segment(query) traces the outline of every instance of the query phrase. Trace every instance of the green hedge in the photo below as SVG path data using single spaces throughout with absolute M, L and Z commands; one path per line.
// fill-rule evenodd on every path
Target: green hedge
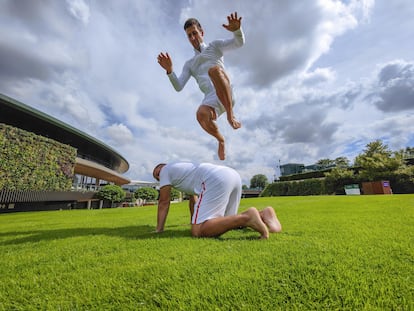
M 315 195 L 328 195 L 335 194 L 340 195 L 345 194 L 344 186 L 351 184 L 359 184 L 361 190 L 362 188 L 362 183 L 368 180 L 362 180 L 356 176 L 350 179 L 349 177 L 336 179 L 328 178 L 308 179 L 300 181 L 281 181 L 270 184 L 265 188 L 261 194 L 262 197 L 277 196 L 292 196 Z M 398 194 L 414 193 L 414 187 L 413 176 L 405 173 L 394 173 L 382 176 L 381 180 L 386 180 L 390 182 L 393 193 Z
M 44 191 L 61 191 L 70 190 L 73 176 L 76 157 L 76 149 L 68 145 L 62 144 L 54 140 L 40 136 L 24 130 L 0 123 L 0 190 L 21 190 Z
M 285 196 L 308 195 L 317 195 L 326 194 L 326 190 L 325 183 L 323 179 L 309 179 L 307 180 L 299 181 L 295 181 L 277 182 L 270 184 L 265 188 L 261 194 L 261 196 L 265 197 L 272 196 Z

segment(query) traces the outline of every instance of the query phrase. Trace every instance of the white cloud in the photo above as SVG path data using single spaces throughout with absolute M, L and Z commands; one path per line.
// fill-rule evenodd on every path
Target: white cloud
M 108 137 L 109 142 L 113 145 L 117 147 L 119 147 L 133 142 L 133 135 L 129 128 L 123 124 L 112 124 L 106 128 L 106 132 Z
M 88 5 L 82 0 L 66 0 L 68 7 L 70 13 L 76 18 L 80 20 L 83 24 L 87 25 L 89 21 L 90 15 L 90 9 Z
M 303 84 L 305 85 L 314 86 L 315 84 L 331 82 L 331 81 L 335 80 L 336 76 L 336 73 L 330 68 L 316 68 L 314 71 L 308 72 L 303 73 L 301 79 L 303 79 Z
M 17 99 L 76 127 L 115 148 L 130 162 L 129 176 L 133 179 L 152 179 L 151 172 L 156 163 L 177 160 L 205 161 L 228 165 L 238 169 L 246 185 L 252 176 L 261 172 L 271 178 L 278 161 L 311 164 L 322 158 L 353 157 L 370 141 L 381 138 L 396 149 L 414 144 L 412 122 L 413 112 L 414 66 L 412 39 L 414 32 L 414 6 L 411 1 L 377 2 L 370 0 L 333 1 L 325 0 L 299 2 L 295 1 L 242 0 L 236 1 L 209 0 L 187 1 L 168 1 L 156 0 L 97 2 L 77 0 L 57 1 L 21 1 L 5 0 L 0 2 L 0 92 Z M 222 116 L 218 121 L 219 127 L 226 139 L 228 157 L 224 162 L 217 160 L 217 142 L 202 130 L 196 121 L 195 114 L 202 96 L 194 80 L 190 80 L 182 93 L 175 92 L 163 70 L 155 60 L 159 52 L 168 51 L 173 59 L 175 71 L 179 73 L 184 62 L 194 54 L 182 28 L 183 21 L 190 16 L 197 17 L 204 26 L 206 42 L 232 36 L 221 25 L 226 22 L 226 16 L 235 10 L 240 14 L 246 37 L 246 45 L 225 55 L 226 68 L 236 91 L 235 113 L 244 126 L 235 132 Z
M 386 65 L 380 70 L 378 78 L 378 85 L 374 86 L 377 93 L 377 100 L 375 100 L 375 105 L 382 111 L 390 113 L 407 110 L 414 110 L 414 63 L 409 63 L 402 61 L 396 61 Z

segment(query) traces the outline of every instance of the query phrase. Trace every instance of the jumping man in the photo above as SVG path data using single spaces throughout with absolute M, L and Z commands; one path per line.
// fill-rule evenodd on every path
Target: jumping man
M 223 136 L 220 132 L 215 121 L 222 113 L 226 112 L 228 122 L 233 129 L 237 129 L 241 127 L 241 123 L 237 121 L 233 114 L 233 109 L 234 103 L 232 87 L 229 78 L 224 69 L 223 54 L 228 51 L 242 46 L 244 43 L 244 36 L 241 26 L 241 17 L 238 17 L 236 12 L 227 17 L 228 25 L 223 24 L 224 28 L 233 33 L 233 38 L 225 40 L 216 40 L 207 45 L 203 40 L 204 32 L 202 27 L 196 18 L 192 18 L 188 19 L 183 26 L 190 43 L 194 49 L 195 55 L 185 63 L 180 76 L 178 78 L 173 69 L 172 60 L 168 53 L 160 53 L 158 56 L 158 62 L 162 68 L 164 68 L 170 80 L 176 91 L 181 91 L 188 81 L 191 76 L 195 78 L 201 90 L 205 95 L 203 100 L 197 111 L 197 119 L 202 128 L 209 134 L 216 138 L 218 142 L 218 156 L 220 160 L 225 160 L 225 140 Z

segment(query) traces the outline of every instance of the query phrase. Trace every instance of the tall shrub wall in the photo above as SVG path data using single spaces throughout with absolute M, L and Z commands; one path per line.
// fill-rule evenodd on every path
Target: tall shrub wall
M 286 181 L 276 182 L 268 185 L 260 195 L 264 197 L 271 196 L 292 196 L 315 195 L 319 195 L 326 194 L 326 188 L 324 179 L 307 179 L 309 180 L 297 181 Z
M 70 190 L 73 176 L 76 157 L 76 149 L 68 145 L 63 144 L 51 139 L 40 136 L 24 130 L 0 123 L 0 190 L 25 190 L 48 191 L 61 191 Z
M 270 184 L 265 188 L 261 194 L 262 197 L 275 196 L 286 196 L 319 195 L 323 194 L 328 195 L 334 194 L 341 195 L 345 194 L 344 185 L 357 184 L 361 187 L 362 182 L 367 181 L 356 177 L 352 178 L 337 178 L 339 179 L 326 178 L 310 179 L 299 181 L 281 181 Z M 400 174 L 395 173 L 395 174 L 384 175 L 381 180 L 387 180 L 390 182 L 392 190 L 394 194 L 401 194 L 414 193 L 414 184 L 412 175 Z

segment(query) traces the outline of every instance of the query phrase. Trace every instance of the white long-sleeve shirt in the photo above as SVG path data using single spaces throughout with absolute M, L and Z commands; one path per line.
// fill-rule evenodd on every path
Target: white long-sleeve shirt
M 203 42 L 200 46 L 201 52 L 194 48 L 195 55 L 186 62 L 179 77 L 178 78 L 174 71 L 167 75 L 176 91 L 181 91 L 188 81 L 191 76 L 195 78 L 201 91 L 205 94 L 202 104 L 211 106 L 215 108 L 217 104 L 222 106 L 218 99 L 213 85 L 208 74 L 209 68 L 219 64 L 224 70 L 224 63 L 223 56 L 225 52 L 241 47 L 245 42 L 243 30 L 241 28 L 233 32 L 234 37 L 232 39 L 222 40 L 216 40 L 207 45 Z M 220 115 L 224 111 L 224 107 L 222 107 L 218 111 Z
M 224 179 L 220 182 L 225 182 L 226 178 L 225 173 L 220 173 L 223 171 L 233 170 L 228 167 L 206 163 L 177 162 L 175 163 L 169 163 L 163 167 L 160 173 L 160 188 L 167 185 L 171 185 L 175 188 L 188 194 L 200 194 L 202 190 L 202 183 L 209 181 L 219 182 L 217 179 Z

